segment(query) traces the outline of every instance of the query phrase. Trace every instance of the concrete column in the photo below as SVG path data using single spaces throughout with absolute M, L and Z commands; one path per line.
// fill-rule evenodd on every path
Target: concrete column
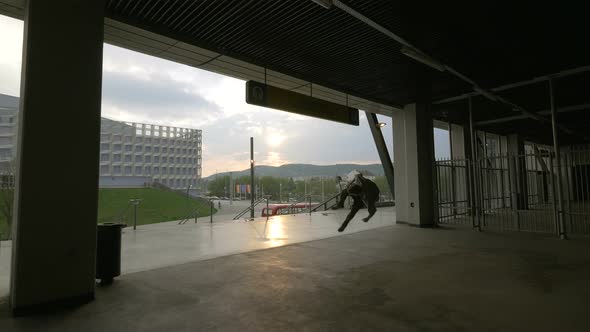
M 98 175 L 99 167 L 100 119 L 104 1 L 68 0 L 57 1 L 27 0 L 25 8 L 23 62 L 22 74 L 17 177 L 15 197 L 14 236 L 10 302 L 13 312 L 18 315 L 66 304 L 86 302 L 94 298 Z
M 464 126 L 454 124 L 450 124 L 449 132 L 451 144 L 452 144 L 451 148 L 452 154 L 451 159 L 465 159 L 467 155 L 468 151 L 465 149 L 466 145 L 465 131 Z
M 522 137 L 517 134 L 507 135 L 507 152 L 509 156 L 510 187 L 512 200 L 511 202 L 513 210 L 514 209 L 522 210 L 527 209 L 528 204 L 527 181 L 526 166 L 524 141 Z
M 471 172 L 470 166 L 466 160 L 471 154 L 468 128 L 466 134 L 464 126 L 450 123 L 449 128 L 449 133 L 451 145 L 451 156 L 453 165 L 452 176 L 454 185 L 453 190 L 453 197 L 456 202 L 456 206 L 461 207 L 465 207 L 469 206 L 470 200 L 470 185 L 469 176 Z M 456 209 L 454 212 L 458 212 Z
M 403 110 L 394 111 L 392 121 L 393 125 L 395 173 L 396 219 L 398 223 L 405 223 L 422 227 L 435 226 L 437 215 L 436 196 L 433 191 L 436 186 L 434 171 L 434 149 L 433 120 L 428 103 L 406 105 Z

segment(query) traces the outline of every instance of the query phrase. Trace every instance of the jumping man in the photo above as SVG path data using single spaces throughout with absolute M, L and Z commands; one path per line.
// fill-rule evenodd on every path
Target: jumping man
M 363 177 L 362 174 L 357 174 L 345 189 L 341 192 L 340 199 L 335 209 L 344 207 L 344 203 L 347 196 L 351 196 L 353 200 L 353 203 L 350 211 L 343 223 L 338 230 L 340 232 L 344 231 L 348 224 L 361 208 L 368 207 L 369 215 L 365 218 L 361 219 L 365 222 L 368 222 L 371 217 L 376 213 L 376 208 L 375 204 L 378 200 L 380 191 L 375 183 Z

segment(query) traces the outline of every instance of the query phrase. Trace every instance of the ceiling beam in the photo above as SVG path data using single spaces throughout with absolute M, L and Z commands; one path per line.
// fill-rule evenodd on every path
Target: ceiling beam
M 559 78 L 586 72 L 590 71 L 590 65 L 586 65 L 588 66 L 584 66 L 562 71 L 555 73 L 538 77 L 532 79 L 508 84 L 497 87 L 490 89 L 490 91 L 495 92 L 499 92 L 515 88 L 533 84 L 542 82 L 547 81 L 552 78 Z M 480 96 L 482 93 L 475 91 L 472 92 L 453 97 L 443 99 L 433 102 L 433 104 L 442 104 L 465 99 L 476 96 Z
M 516 115 L 514 116 L 504 117 L 496 119 L 480 121 L 473 123 L 477 126 L 483 126 L 513 121 L 520 120 L 524 120 L 530 117 L 526 115 Z M 560 113 L 579 111 L 583 110 L 590 109 L 590 103 L 586 103 L 584 104 L 576 105 L 558 108 L 557 111 Z M 550 115 L 552 111 L 547 109 L 541 111 L 535 112 L 535 114 L 544 115 Z

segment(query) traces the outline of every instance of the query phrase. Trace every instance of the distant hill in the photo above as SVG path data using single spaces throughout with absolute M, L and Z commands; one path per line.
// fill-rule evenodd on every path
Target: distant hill
M 288 164 L 277 167 L 261 165 L 259 166 L 255 166 L 255 172 L 256 176 L 264 176 L 283 177 L 290 178 L 319 176 L 330 177 L 340 175 L 344 175 L 356 169 L 359 170 L 366 170 L 377 176 L 383 176 L 384 174 L 383 169 L 381 164 L 372 164 L 368 165 L 350 164 L 322 165 L 300 164 Z M 245 170 L 233 172 L 233 177 L 237 177 L 250 174 L 250 169 L 245 169 Z M 229 175 L 229 171 L 222 173 L 218 173 L 217 176 Z M 203 179 L 206 180 L 213 179 L 216 175 L 215 174 Z

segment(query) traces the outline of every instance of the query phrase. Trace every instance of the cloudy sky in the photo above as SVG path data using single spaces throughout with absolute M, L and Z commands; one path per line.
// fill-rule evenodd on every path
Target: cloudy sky
M 340 163 L 378 163 L 379 159 L 364 114 L 361 112 L 360 127 L 354 127 L 245 104 L 245 85 L 243 81 L 105 44 L 104 49 L 102 115 L 117 120 L 203 129 L 203 175 L 207 176 L 218 171 L 240 170 L 249 167 L 249 137 L 255 137 L 255 158 L 258 165 L 280 165 L 288 163 L 309 163 L 322 165 Z M 19 97 L 23 25 L 21 21 L 0 15 L 0 93 Z M 448 139 L 445 131 L 435 130 L 437 157 L 448 155 Z M 392 133 L 391 118 L 379 115 L 379 120 L 388 124 L 383 131 L 391 155 L 392 151 Z

